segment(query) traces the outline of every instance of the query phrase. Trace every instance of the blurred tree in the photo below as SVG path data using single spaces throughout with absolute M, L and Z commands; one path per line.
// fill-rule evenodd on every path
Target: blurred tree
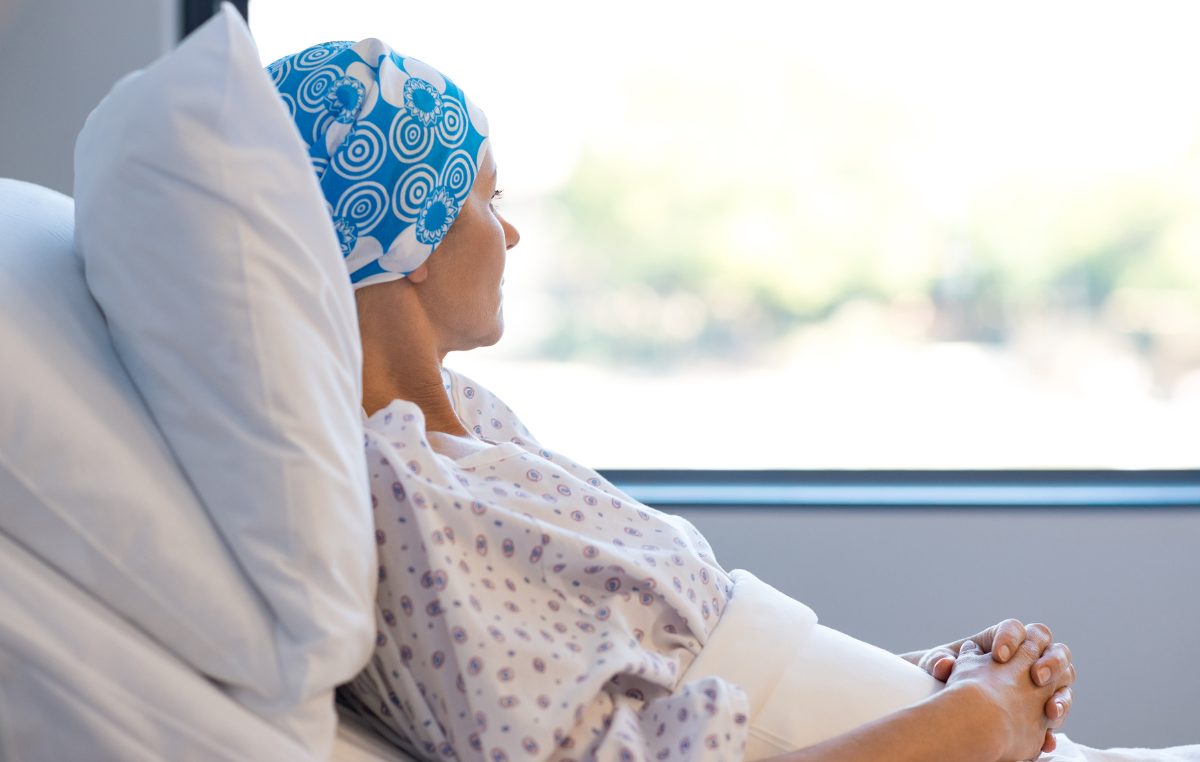
M 639 81 L 630 86 L 626 130 L 585 150 L 564 187 L 552 198 L 568 219 L 568 237 L 550 279 L 560 318 L 542 347 L 548 356 L 659 364 L 706 357 L 743 358 L 766 352 L 793 329 L 825 318 L 844 303 L 865 298 L 891 304 L 926 298 L 937 308 L 930 339 L 1003 342 L 1027 319 L 1050 312 L 1095 319 L 1120 287 L 1182 289 L 1200 302 L 1200 162 L 1195 154 L 1156 174 L 1069 178 L 1033 175 L 1001 177 L 963 198 L 946 214 L 921 190 L 926 179 L 917 130 L 894 105 L 853 96 L 799 70 L 747 77 L 745 72 L 714 71 L 677 80 Z

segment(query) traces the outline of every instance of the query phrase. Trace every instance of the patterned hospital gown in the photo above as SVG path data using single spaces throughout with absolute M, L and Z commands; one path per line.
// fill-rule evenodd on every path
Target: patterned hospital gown
M 427 759 L 505 762 L 740 762 L 745 745 L 748 705 L 743 691 L 715 677 L 681 684 L 681 678 L 718 621 L 733 583 L 712 557 L 710 547 L 690 523 L 635 503 L 595 472 L 541 446 L 505 404 L 481 386 L 447 370 L 442 376 L 459 417 L 478 434 L 499 445 L 456 462 L 433 452 L 425 439 L 423 415 L 416 405 L 399 399 L 370 418 L 365 427 L 379 555 L 378 644 L 369 666 L 345 690 L 409 750 Z

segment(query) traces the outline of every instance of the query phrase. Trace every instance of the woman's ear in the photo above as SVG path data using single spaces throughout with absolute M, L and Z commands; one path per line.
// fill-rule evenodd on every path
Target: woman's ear
M 406 276 L 409 281 L 415 284 L 420 283 L 426 279 L 428 275 L 428 269 L 427 260 L 424 262 Z

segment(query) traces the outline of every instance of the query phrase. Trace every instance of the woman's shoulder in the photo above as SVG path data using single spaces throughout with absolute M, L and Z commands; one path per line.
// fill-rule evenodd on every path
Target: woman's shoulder
M 479 437 L 498 442 L 512 442 L 531 452 L 536 452 L 543 448 L 541 444 L 510 406 L 494 393 L 476 381 L 449 368 L 443 367 L 442 372 L 443 384 L 455 411 L 462 422 Z
M 456 413 L 465 425 L 478 436 L 496 442 L 512 442 L 531 454 L 562 464 L 587 483 L 623 500 L 630 501 L 629 497 L 599 473 L 544 445 L 534 436 L 509 405 L 484 386 L 464 375 L 443 366 L 443 382 Z

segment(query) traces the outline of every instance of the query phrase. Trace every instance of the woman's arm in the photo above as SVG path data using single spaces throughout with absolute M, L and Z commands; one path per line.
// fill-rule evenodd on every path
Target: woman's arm
M 1029 671 L 1052 641 L 1048 629 L 1032 624 L 1023 643 L 1007 663 L 998 663 L 970 641 L 960 644 L 957 664 L 946 689 L 922 702 L 820 744 L 774 758 L 771 762 L 943 762 L 1010 762 L 1034 758 L 1041 752 L 1047 731 L 1062 726 L 1062 717 L 1051 721 L 1042 710 L 1053 693 L 1064 685 L 1061 681 L 1036 686 Z
M 989 707 L 982 692 L 969 688 L 957 690 L 946 690 L 929 699 L 823 743 L 772 759 L 767 762 L 939 762 L 996 762 L 1001 759 L 1002 746 L 999 734 L 989 727 Z

